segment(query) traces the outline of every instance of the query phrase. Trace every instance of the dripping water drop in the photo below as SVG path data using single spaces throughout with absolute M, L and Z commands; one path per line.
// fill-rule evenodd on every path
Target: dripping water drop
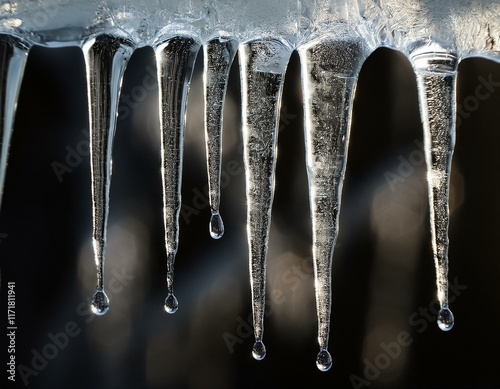
M 107 296 L 104 291 L 105 290 L 99 289 L 95 292 L 95 293 L 92 299 L 91 308 L 94 314 L 99 315 L 103 315 L 107 313 L 109 309 L 109 300 Z
M 454 325 L 454 316 L 450 309 L 449 310 L 446 306 L 439 311 L 437 321 L 439 328 L 443 331 L 448 331 L 452 329 Z
M 174 294 L 169 293 L 166 299 L 165 298 L 165 303 L 164 308 L 167 313 L 171 314 L 175 313 L 178 309 L 178 301 Z
M 326 349 L 322 349 L 318 354 L 316 359 L 316 363 L 317 367 L 320 371 L 325 372 L 329 370 L 331 368 L 332 364 L 332 359 L 330 354 Z
M 223 236 L 224 232 L 224 226 L 223 221 L 218 211 L 214 211 L 216 212 L 212 212 L 209 228 L 210 228 L 210 234 L 213 239 L 219 239 Z
M 265 358 L 266 354 L 266 350 L 265 346 L 261 340 L 256 340 L 253 346 L 252 353 L 253 358 L 257 360 L 261 360 Z

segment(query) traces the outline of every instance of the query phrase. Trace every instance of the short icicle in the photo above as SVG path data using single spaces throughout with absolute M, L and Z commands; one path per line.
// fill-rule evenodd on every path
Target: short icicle
M 178 302 L 173 291 L 174 263 L 178 247 L 179 223 L 179 216 L 181 204 L 181 182 L 183 151 L 183 141 L 188 90 L 196 58 L 200 45 L 194 38 L 187 36 L 176 36 L 165 39 L 160 39 L 154 48 L 156 57 L 160 99 L 159 104 L 161 135 L 161 147 L 164 217 L 166 253 L 166 272 L 167 296 L 165 300 L 164 308 L 166 312 L 171 314 L 176 312 L 178 308 Z
M 280 41 L 263 39 L 248 42 L 240 46 L 239 51 L 242 94 L 242 110 L 244 153 L 246 176 L 247 220 L 247 231 L 249 250 L 249 260 L 255 342 L 251 353 L 255 359 L 260 360 L 266 356 L 266 349 L 263 343 L 266 269 L 266 259 L 273 198 L 276 160 L 277 133 L 279 125 L 279 117 L 281 98 L 285 72 L 291 53 L 290 47 Z
M 224 233 L 224 225 L 219 211 L 220 201 L 220 184 L 222 145 L 222 126 L 224 99 L 231 65 L 236 53 L 237 45 L 236 41 L 226 37 L 217 37 L 204 43 L 204 87 L 205 109 L 205 129 L 207 164 L 209 192 L 209 197 L 211 212 L 211 217 L 209 225 L 209 230 L 210 234 L 213 239 L 220 239 Z
M 318 323 L 318 341 L 320 350 L 315 363 L 320 371 L 328 371 L 332 365 L 332 358 L 327 349 L 329 340 L 332 286 L 332 258 L 338 231 L 342 189 L 347 160 L 352 106 L 356 83 L 359 72 L 366 55 L 360 40 L 353 39 L 341 40 L 333 38 L 324 38 L 298 48 L 301 64 L 304 101 L 306 155 L 313 234 L 313 255 Z
M 450 331 L 454 324 L 454 317 L 448 306 L 448 248 L 449 202 L 449 188 L 452 159 L 455 141 L 455 115 L 456 73 L 458 62 L 456 55 L 451 51 L 434 44 L 425 44 L 412 51 L 410 56 L 417 78 L 421 116 L 423 124 L 428 187 L 430 218 L 433 254 L 435 263 L 438 298 L 441 307 L 437 320 L 439 328 L 444 331 Z
M 18 97 L 28 53 L 30 47 L 18 38 L 13 36 L 1 34 L 0 37 L 0 210 L 2 205 L 3 190 L 5 179 L 10 141 L 13 129 L 14 120 Z
M 109 194 L 111 178 L 112 148 L 116 125 L 120 90 L 124 72 L 129 59 L 133 52 L 133 48 L 130 42 L 122 38 L 104 34 L 95 37 L 87 41 L 83 46 L 87 76 L 89 116 L 92 190 L 93 230 L 93 244 L 97 273 L 97 284 L 96 291 L 92 299 L 92 311 L 98 315 L 104 315 L 109 309 L 109 301 L 104 289 L 104 270 L 107 224 L 109 207 Z

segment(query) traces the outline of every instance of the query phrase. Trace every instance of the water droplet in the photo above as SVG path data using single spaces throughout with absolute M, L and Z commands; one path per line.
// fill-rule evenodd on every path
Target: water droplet
M 255 342 L 253 346 L 252 353 L 253 358 L 257 360 L 261 360 L 265 358 L 266 354 L 266 350 L 265 346 L 262 341 L 259 340 Z
M 168 294 L 167 298 L 165 300 L 164 308 L 167 313 L 171 314 L 175 313 L 178 309 L 178 301 L 174 294 Z
M 332 359 L 330 354 L 325 348 L 318 353 L 316 360 L 316 363 L 317 367 L 320 371 L 325 372 L 329 370 L 331 368 L 332 364 Z
M 92 299 L 91 310 L 92 308 L 93 313 L 100 316 L 105 314 L 108 312 L 109 308 L 109 300 L 107 296 L 103 290 L 97 290 L 94 295 Z
M 454 316 L 452 312 L 447 308 L 442 308 L 439 312 L 437 321 L 439 328 L 443 331 L 448 331 L 452 329 L 454 325 Z
M 223 236 L 224 232 L 224 226 L 223 221 L 219 213 L 220 212 L 215 211 L 217 212 L 212 213 L 210 221 L 210 234 L 213 239 L 219 239 Z

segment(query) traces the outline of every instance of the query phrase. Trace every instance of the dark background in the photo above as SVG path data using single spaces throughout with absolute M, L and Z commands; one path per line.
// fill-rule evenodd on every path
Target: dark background
M 440 332 L 431 313 L 425 316 L 436 295 L 434 268 L 431 250 L 424 166 L 418 143 L 422 138 L 415 80 L 410 65 L 402 55 L 382 48 L 371 55 L 362 69 L 356 95 L 339 236 L 334 258 L 332 330 L 329 343 L 334 365 L 326 374 L 316 370 L 316 317 L 310 255 L 311 233 L 304 155 L 299 60 L 295 53 L 289 66 L 283 98 L 276 190 L 268 262 L 268 291 L 278 290 L 285 298 L 268 304 L 264 340 L 268 350 L 265 360 L 258 362 L 251 357 L 252 337 L 247 320 L 251 312 L 245 222 L 246 218 L 241 149 L 238 67 L 233 65 L 225 112 L 223 171 L 230 173 L 223 187 L 221 211 L 227 231 L 220 241 L 211 240 L 208 233 L 209 210 L 200 194 L 206 185 L 201 84 L 202 54 L 198 59 L 188 106 L 182 202 L 197 212 L 181 217 L 175 284 L 180 306 L 175 316 L 162 311 L 166 293 L 161 192 L 157 90 L 144 87 L 149 67 L 155 69 L 152 49 L 140 49 L 133 55 L 124 78 L 123 95 L 136 96 L 122 102 L 115 141 L 106 269 L 106 284 L 112 307 L 106 316 L 93 318 L 87 305 L 96 285 L 91 242 L 91 209 L 87 106 L 83 57 L 79 49 L 33 49 L 30 54 L 19 100 L 0 219 L 1 297 L 1 322 L 6 332 L 6 282 L 16 282 L 17 363 L 34 370 L 25 373 L 30 388 L 229 388 L 242 387 L 499 388 L 500 226 L 500 89 L 485 100 L 473 100 L 481 77 L 500 81 L 500 65 L 482 59 L 464 60 L 459 67 L 457 104 L 468 107 L 460 117 L 453 165 L 450 237 L 450 282 L 462 286 L 451 305 L 457 323 L 450 333 Z M 3 336 L 1 387 L 10 387 L 5 369 L 7 341 Z M 73 169 L 58 178 L 54 170 L 54 161 Z M 33 365 L 34 354 L 46 352 L 52 359 Z M 407 334 L 410 344 L 393 348 L 401 334 Z M 387 173 L 400 174 L 401 181 L 388 183 Z M 392 345 L 395 357 L 388 357 L 383 345 Z M 18 369 L 15 387 L 25 387 Z M 59 335 L 69 327 L 74 337 Z M 354 375 L 365 381 L 353 386 Z M 54 349 L 54 337 L 63 343 Z M 366 367 L 376 363 L 383 369 Z

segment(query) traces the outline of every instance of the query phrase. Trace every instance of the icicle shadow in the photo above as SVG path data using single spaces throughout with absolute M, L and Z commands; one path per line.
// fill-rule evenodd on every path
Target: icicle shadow
M 333 253 L 338 233 L 339 215 L 343 182 L 347 159 L 352 105 L 357 77 L 367 55 L 360 39 L 341 40 L 334 38 L 324 38 L 299 48 L 299 53 L 301 61 L 304 102 L 306 155 L 312 220 L 313 240 L 313 254 L 318 322 L 318 341 L 320 349 L 316 362 L 318 369 L 322 371 L 330 370 L 332 359 L 327 349 L 330 329 L 332 264 Z
M 292 49 L 280 41 L 269 39 L 262 39 L 248 42 L 240 46 L 239 51 L 242 92 L 242 110 L 244 155 L 246 178 L 247 216 L 247 231 L 249 251 L 249 260 L 255 342 L 252 353 L 255 359 L 260 360 L 265 357 L 266 350 L 262 340 L 264 328 L 263 324 L 265 303 L 266 259 L 274 189 L 277 136 L 281 98 L 285 73 Z
M 433 254 L 435 263 L 438 298 L 441 307 L 438 317 L 438 324 L 441 330 L 450 331 L 454 324 L 454 317 L 448 306 L 448 258 L 449 192 L 451 165 L 455 142 L 455 117 L 456 73 L 458 62 L 457 56 L 453 52 L 433 43 L 426 43 L 418 46 L 412 51 L 410 56 L 417 78 L 421 116 L 423 124 L 428 187 L 430 219 Z
M 222 149 L 222 128 L 224 99 L 227 86 L 230 68 L 236 53 L 237 45 L 237 41 L 224 37 L 217 37 L 204 44 L 204 86 L 205 108 L 205 128 L 207 163 L 210 209 L 211 207 L 211 217 L 209 225 L 210 236 L 215 239 L 220 239 L 224 233 L 224 225 L 219 211 L 220 201 L 220 184 Z
M 164 215 L 166 254 L 166 274 L 167 294 L 164 307 L 167 313 L 175 313 L 178 308 L 178 302 L 173 291 L 174 263 L 178 247 L 179 223 L 179 216 L 181 204 L 181 182 L 183 151 L 183 141 L 188 90 L 195 61 L 200 45 L 194 38 L 187 36 L 178 36 L 159 40 L 154 48 L 156 56 L 160 102 L 161 149 Z
M 0 209 L 1 209 L 7 164 L 10 141 L 12 133 L 19 92 L 29 49 L 29 46 L 18 38 L 13 36 L 1 34 L 0 37 Z
M 133 52 L 132 44 L 125 39 L 104 34 L 95 37 L 87 41 L 83 46 L 87 75 L 90 139 L 92 190 L 93 232 L 93 244 L 97 273 L 97 284 L 96 291 L 92 299 L 92 311 L 98 315 L 104 315 L 109 309 L 109 301 L 104 290 L 104 270 L 107 224 L 109 207 L 109 194 L 111 178 L 112 148 L 116 125 L 120 90 L 124 72 L 128 61 Z

